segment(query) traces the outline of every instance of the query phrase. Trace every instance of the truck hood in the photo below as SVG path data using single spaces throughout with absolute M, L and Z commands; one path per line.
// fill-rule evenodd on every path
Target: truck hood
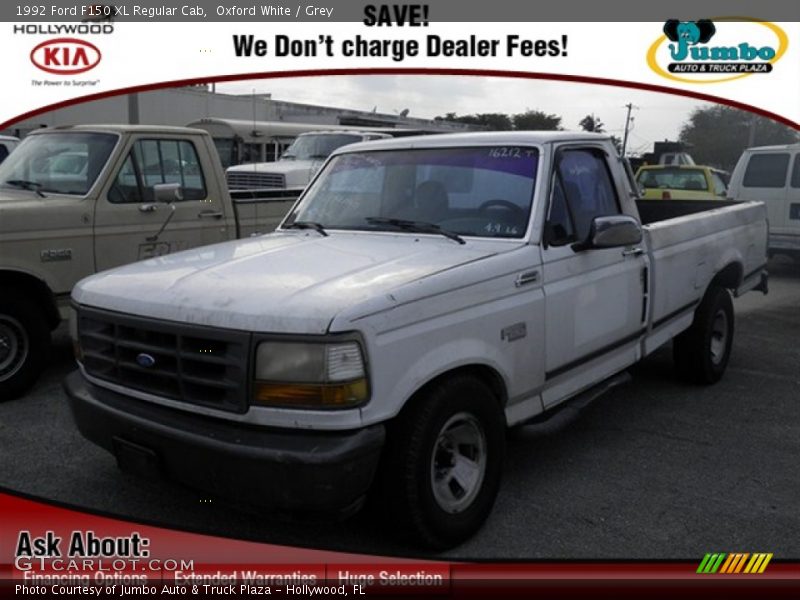
M 316 160 L 281 160 L 274 162 L 241 165 L 229 168 L 227 173 L 256 173 L 272 175 L 282 175 L 284 179 L 284 186 L 291 189 L 298 188 L 304 188 L 323 163 L 323 159 Z
M 59 230 L 71 228 L 86 227 L 81 219 L 82 215 L 68 209 L 80 204 L 84 200 L 80 197 L 59 195 L 46 193 L 47 197 L 43 198 L 28 190 L 20 190 L 2 187 L 0 191 L 0 234 L 21 234 L 28 231 L 35 231 L 40 237 L 43 232 L 54 230 Z
M 297 172 L 307 172 L 311 169 L 320 165 L 324 159 L 317 160 L 281 160 L 273 162 L 246 164 L 239 165 L 229 168 L 228 171 L 233 172 L 251 172 L 281 174 L 291 174 Z
M 80 282 L 73 290 L 73 298 L 77 303 L 110 310 L 161 319 L 257 332 L 322 334 L 326 333 L 333 318 L 344 309 L 353 309 L 361 303 L 381 297 L 390 305 L 392 290 L 433 274 L 496 254 L 502 247 L 495 243 L 473 242 L 461 246 L 446 238 L 407 235 L 332 232 L 328 238 L 313 232 L 279 232 L 260 237 L 214 245 L 129 265 L 92 276 Z

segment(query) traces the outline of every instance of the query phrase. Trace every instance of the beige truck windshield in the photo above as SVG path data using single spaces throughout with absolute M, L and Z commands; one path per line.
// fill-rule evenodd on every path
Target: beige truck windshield
M 0 165 L 0 184 L 4 187 L 28 189 L 41 194 L 48 193 L 74 195 L 83 195 L 87 194 L 105 165 L 118 137 L 112 134 L 98 133 L 49 133 L 45 135 L 34 135 L 25 140 L 13 154 Z

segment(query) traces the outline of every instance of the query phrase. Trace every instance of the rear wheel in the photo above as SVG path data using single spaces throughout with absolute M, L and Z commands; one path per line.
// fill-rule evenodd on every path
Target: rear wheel
M 26 302 L 20 293 L 12 292 L 0 298 L 0 401 L 12 399 L 21 395 L 33 385 L 46 363 L 50 344 L 50 335 L 43 316 L 35 303 Z
M 470 376 L 455 376 L 420 394 L 393 423 L 382 468 L 383 501 L 388 504 L 401 534 L 427 546 L 438 549 L 449 548 L 467 539 L 481 527 L 491 510 L 499 488 L 504 452 L 505 421 L 499 401 L 483 382 Z
M 696 312 L 692 326 L 674 339 L 673 354 L 678 372 L 685 378 L 693 382 L 706 385 L 716 383 L 725 372 L 731 352 L 734 330 L 734 312 L 730 293 L 726 289 L 714 286 L 708 290 Z

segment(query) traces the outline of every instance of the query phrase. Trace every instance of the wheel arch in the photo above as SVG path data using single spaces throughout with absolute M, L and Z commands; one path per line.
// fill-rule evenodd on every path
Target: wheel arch
M 740 286 L 743 280 L 744 271 L 741 262 L 735 261 L 729 263 L 717 272 L 710 282 L 708 288 L 717 287 L 722 287 L 729 290 L 735 290 Z
M 39 304 L 44 310 L 44 315 L 48 325 L 51 330 L 56 328 L 61 320 L 57 306 L 55 297 L 52 291 L 44 281 L 30 274 L 18 271 L 10 270 L 0 270 L 0 286 L 9 289 L 20 290 L 30 296 L 30 300 Z
M 414 404 L 416 399 L 425 394 L 425 392 L 449 379 L 459 376 L 469 376 L 478 379 L 488 387 L 497 400 L 501 409 L 506 407 L 508 399 L 506 384 L 501 374 L 495 369 L 487 364 L 477 363 L 470 363 L 451 368 L 432 377 L 417 388 L 406 401 L 401 409 L 401 414 Z

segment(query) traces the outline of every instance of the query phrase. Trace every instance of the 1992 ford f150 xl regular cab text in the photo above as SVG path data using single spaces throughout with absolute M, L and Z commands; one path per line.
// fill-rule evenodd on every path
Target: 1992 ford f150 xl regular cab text
M 80 369 L 64 382 L 81 434 L 115 454 L 122 468 L 157 472 L 209 492 L 287 510 L 355 510 L 368 492 L 376 494 L 396 525 L 425 545 L 441 548 L 462 542 L 484 523 L 500 487 L 506 429 L 548 412 L 567 400 L 592 396 L 619 382 L 625 369 L 673 338 L 678 371 L 700 383 L 715 383 L 726 369 L 733 336 L 732 296 L 756 288 L 766 292 L 767 221 L 762 203 L 637 201 L 632 176 L 607 137 L 595 134 L 517 132 L 430 136 L 354 144 L 334 153 L 275 233 L 152 259 L 92 276 L 75 286 L 73 326 Z

